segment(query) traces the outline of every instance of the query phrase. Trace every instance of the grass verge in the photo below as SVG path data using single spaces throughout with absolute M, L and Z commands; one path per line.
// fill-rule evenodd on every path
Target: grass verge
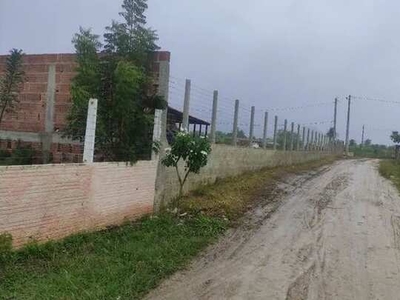
M 295 173 L 317 168 L 332 162 L 335 159 L 326 159 L 321 161 L 288 167 L 268 169 L 218 181 L 218 184 L 203 187 L 185 197 L 181 204 L 187 215 L 179 220 L 166 214 L 151 218 L 145 218 L 137 222 L 99 232 L 81 234 L 75 235 L 58 242 L 52 242 L 42 245 L 32 245 L 15 252 L 3 251 L 0 255 L 0 299 L 121 299 L 138 299 L 159 284 L 161 280 L 187 265 L 190 259 L 215 240 L 225 229 L 239 218 L 260 195 L 260 191 L 265 191 L 274 185 L 277 179 L 289 173 Z
M 400 192 L 400 162 L 397 160 L 392 159 L 390 160 L 382 160 L 380 161 L 379 170 L 380 174 L 384 177 L 391 180 L 395 185 L 398 189 Z
M 72 236 L 60 242 L 52 242 L 42 245 L 33 245 L 14 253 L 3 254 L 0 263 L 0 299 L 122 299 L 138 299 L 155 286 L 165 277 L 184 267 L 191 258 L 207 245 L 211 243 L 225 227 L 225 223 L 218 219 L 201 216 L 191 219 L 179 220 L 167 215 L 154 218 L 147 218 L 135 223 L 100 232 Z
M 288 174 L 299 173 L 319 168 L 324 165 L 331 164 L 337 159 L 333 157 L 328 157 L 322 160 L 285 167 L 267 168 L 257 172 L 250 172 L 234 177 L 219 180 L 216 184 L 202 187 L 185 196 L 182 202 L 183 210 L 193 213 L 201 213 L 208 216 L 226 218 L 234 224 L 242 214 L 259 198 L 269 198 L 265 194 L 270 192 L 275 185 L 276 181 Z

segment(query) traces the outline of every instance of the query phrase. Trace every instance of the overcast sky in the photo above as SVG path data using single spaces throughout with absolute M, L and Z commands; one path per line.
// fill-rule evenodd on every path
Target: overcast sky
M 261 133 L 262 115 L 267 108 L 296 107 L 316 103 L 328 103 L 310 108 L 279 111 L 270 111 L 271 116 L 277 114 L 281 120 L 286 118 L 297 123 L 328 122 L 310 127 L 324 131 L 328 129 L 333 118 L 333 99 L 339 96 L 338 129 L 340 138 L 345 138 L 346 96 L 351 95 L 395 101 L 400 101 L 400 2 L 395 0 L 388 1 L 382 0 L 246 0 L 149 0 L 148 25 L 157 30 L 160 36 L 159 45 L 172 53 L 171 70 L 171 105 L 180 106 L 184 78 L 191 78 L 194 85 L 192 113 L 204 118 L 209 115 L 210 92 L 217 88 L 221 94 L 220 128 L 230 128 L 233 101 L 236 97 L 241 100 L 241 125 L 248 131 L 248 110 L 252 104 L 257 108 L 256 114 L 257 134 Z M 117 19 L 122 0 L 0 0 L 0 53 L 5 54 L 11 48 L 21 48 L 27 53 L 44 53 L 73 52 L 71 38 L 80 26 L 92 28 L 94 32 L 101 34 L 112 19 Z M 370 138 L 376 143 L 389 143 L 390 130 L 400 129 L 399 118 L 400 104 L 360 100 L 355 100 L 352 109 L 351 137 L 360 140 L 362 124 L 366 125 L 366 138 Z

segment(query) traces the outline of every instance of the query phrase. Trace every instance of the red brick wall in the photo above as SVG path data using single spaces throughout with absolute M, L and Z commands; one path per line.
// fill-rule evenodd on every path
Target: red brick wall
M 62 238 L 81 231 L 90 231 L 103 228 L 112 225 L 119 225 L 127 219 L 131 220 L 153 212 L 153 208 L 157 161 L 141 161 L 132 166 L 122 163 L 98 163 L 86 165 L 79 164 L 0 167 L 0 234 L 7 233 L 12 234 L 14 247 L 20 247 L 32 241 L 44 242 L 44 241 Z
M 75 74 L 74 70 L 76 66 L 74 54 L 44 54 L 42 55 L 25 55 L 23 65 L 26 76 L 26 81 L 24 84 L 23 89 L 19 97 L 19 103 L 15 113 L 11 114 L 7 114 L 0 125 L 0 130 L 4 130 L 24 132 L 44 132 L 44 125 L 46 104 L 48 73 L 49 64 L 56 64 L 56 91 L 54 128 L 63 128 L 65 125 L 65 117 L 71 102 L 69 91 L 70 83 L 71 79 Z M 4 70 L 4 64 L 7 56 L 0 56 L 0 70 Z
M 7 114 L 0 125 L 0 130 L 23 132 L 27 132 L 40 133 L 45 131 L 45 120 L 47 89 L 49 64 L 55 64 L 56 68 L 56 86 L 55 101 L 54 124 L 54 131 L 65 129 L 66 121 L 66 116 L 71 105 L 70 86 L 71 80 L 75 75 L 76 62 L 75 61 L 75 54 L 40 54 L 38 55 L 25 55 L 23 61 L 23 65 L 26 76 L 26 80 L 19 98 L 19 103 L 15 113 Z M 52 144 L 53 162 L 72 162 L 76 160 L 76 155 L 79 155 L 78 161 L 81 161 L 82 148 L 71 145 L 64 145 Z M 159 75 L 160 61 L 170 61 L 170 52 L 156 52 L 152 54 L 152 69 L 154 76 L 156 89 Z M 5 67 L 6 56 L 0 56 L 0 77 Z M 0 149 L 5 149 L 2 142 L 0 136 Z M 40 148 L 40 145 L 33 145 L 33 147 Z M 74 148 L 73 152 L 68 151 L 72 148 Z M 13 143 L 13 149 L 17 143 Z M 64 149 L 68 149 L 67 153 Z

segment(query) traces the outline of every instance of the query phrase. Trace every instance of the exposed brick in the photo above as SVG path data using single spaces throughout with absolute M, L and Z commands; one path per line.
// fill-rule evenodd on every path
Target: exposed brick
M 160 63 L 154 62 L 152 65 L 152 72 L 158 73 L 160 69 Z
M 15 114 L 8 113 L 0 125 L 0 130 L 5 130 L 33 132 L 39 133 L 44 131 L 44 119 L 46 108 L 48 72 L 50 64 L 56 64 L 56 86 L 55 105 L 54 128 L 65 129 L 66 117 L 71 106 L 70 83 L 75 74 L 76 66 L 76 58 L 75 54 L 60 53 L 62 54 L 53 54 L 25 55 L 23 65 L 27 80 L 24 85 L 22 91 L 19 96 L 19 103 Z M 155 83 L 154 88 L 158 87 L 157 83 L 159 74 L 159 65 L 158 61 L 168 60 L 170 56 L 169 52 L 157 52 L 151 55 L 154 62 L 153 66 L 154 70 L 153 74 Z M 75 153 L 82 153 L 81 148 L 78 152 L 75 148 L 72 154 L 59 159 L 73 161 Z M 0 56 L 0 74 L 4 66 L 7 56 Z
M 157 52 L 159 53 L 158 60 L 159 61 L 168 61 L 169 63 L 170 59 L 170 54 L 171 56 L 170 52 L 164 51 L 160 51 L 162 52 Z
M 47 85 L 48 79 L 48 74 L 46 73 L 28 73 L 27 75 L 26 73 L 25 79 L 26 81 L 24 82 L 35 83 L 46 83 Z
M 30 83 L 25 85 L 28 85 L 28 89 L 29 93 L 41 93 L 46 92 L 47 88 L 47 83 Z
M 24 63 L 23 68 L 26 73 L 44 73 L 48 72 L 48 65 L 44 64 L 25 64 Z
M 56 70 L 57 74 L 59 71 L 60 73 L 67 72 L 74 72 L 76 68 L 76 64 L 72 63 L 61 63 L 56 65 Z

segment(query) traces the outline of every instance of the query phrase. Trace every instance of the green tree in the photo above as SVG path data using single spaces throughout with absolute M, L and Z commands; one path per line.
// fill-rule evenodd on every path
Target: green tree
M 284 130 L 278 130 L 277 135 L 277 141 L 278 149 L 283 149 L 285 135 Z M 295 148 L 297 144 L 297 140 L 300 140 L 300 147 L 302 147 L 303 143 L 301 140 L 301 136 L 298 135 L 297 132 L 294 132 L 293 135 L 294 140 L 293 144 L 294 148 Z M 291 132 L 286 132 L 286 147 L 288 150 L 290 146 L 291 136 Z
M 216 143 L 221 144 L 231 144 L 232 142 L 233 135 L 232 132 L 227 133 L 220 131 L 216 131 Z M 238 128 L 237 138 L 240 139 L 247 139 L 247 137 L 243 130 L 239 129 Z
M 396 144 L 399 144 L 400 142 L 400 135 L 398 131 L 393 131 L 390 137 L 392 141 Z
M 334 128 L 332 127 L 328 130 L 327 135 L 330 140 L 334 139 L 337 135 L 337 133 L 336 133 Z
M 2 121 L 5 113 L 10 113 L 15 111 L 15 106 L 18 102 L 18 96 L 22 88 L 24 80 L 24 72 L 22 66 L 23 53 L 22 50 L 12 49 L 9 56 L 7 57 L 6 64 L 5 73 L 1 79 L 0 77 L 0 125 Z
M 175 168 L 180 186 L 179 195 L 176 205 L 179 213 L 180 200 L 183 195 L 183 189 L 188 177 L 190 173 L 198 174 L 202 167 L 206 166 L 211 149 L 210 143 L 208 139 L 200 137 L 193 137 L 192 135 L 185 132 L 179 132 L 175 138 L 170 148 L 166 148 L 166 155 L 161 162 L 166 166 Z M 179 171 L 179 167 L 181 160 L 185 166 L 183 172 Z
M 399 159 L 400 155 L 399 156 L 399 151 L 400 145 L 399 147 L 400 141 L 400 135 L 398 131 L 393 131 L 390 137 L 392 141 L 396 144 L 395 149 L 395 155 L 396 159 Z
M 364 145 L 367 146 L 371 146 L 372 142 L 371 139 L 367 139 L 366 141 L 365 139 Z
M 87 106 L 89 98 L 95 98 L 99 100 L 98 104 L 96 138 L 96 150 L 109 161 L 133 161 L 150 157 L 152 146 L 151 135 L 154 117 L 154 110 L 165 108 L 165 101 L 156 95 L 153 86 L 153 80 L 150 73 L 150 54 L 159 47 L 156 44 L 157 36 L 154 30 L 146 27 L 146 18 L 144 13 L 147 8 L 146 0 L 124 0 L 122 5 L 123 11 L 119 14 L 123 17 L 123 22 L 112 21 L 112 25 L 107 27 L 104 36 L 105 43 L 104 48 L 99 41 L 99 36 L 94 34 L 89 30 L 80 28 L 80 32 L 75 35 L 72 41 L 75 47 L 77 56 L 77 76 L 72 80 L 71 92 L 73 104 L 68 116 L 68 124 L 64 134 L 75 139 L 82 139 L 85 133 Z
M 357 146 L 357 144 L 355 140 L 353 139 L 352 138 L 349 142 L 349 146 L 352 147 Z

